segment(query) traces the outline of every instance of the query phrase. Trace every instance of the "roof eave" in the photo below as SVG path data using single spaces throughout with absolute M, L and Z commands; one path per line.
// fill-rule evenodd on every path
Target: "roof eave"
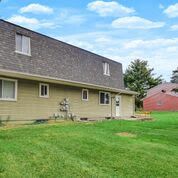
M 48 76 L 44 76 L 35 74 L 26 73 L 14 71 L 4 70 L 6 69 L 0 69 L 0 75 L 7 77 L 17 78 L 31 80 L 39 81 L 44 82 L 60 84 L 79 87 L 84 87 L 94 89 L 103 90 L 118 93 L 123 94 L 134 95 L 138 94 L 136 92 L 125 90 L 115 88 L 111 88 L 106 86 L 97 85 L 88 83 L 81 82 L 68 80 L 64 79 L 56 78 Z

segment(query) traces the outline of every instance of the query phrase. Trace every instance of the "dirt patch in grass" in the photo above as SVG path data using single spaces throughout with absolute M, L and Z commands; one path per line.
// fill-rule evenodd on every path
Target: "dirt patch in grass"
M 138 135 L 127 132 L 119 132 L 121 133 L 116 133 L 117 136 L 126 137 L 131 137 L 132 138 L 137 136 Z

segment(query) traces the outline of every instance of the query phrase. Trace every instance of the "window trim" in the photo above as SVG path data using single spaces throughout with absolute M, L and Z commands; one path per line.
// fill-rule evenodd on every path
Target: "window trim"
M 16 34 L 15 32 L 15 53 L 22 54 L 22 55 L 31 56 L 31 38 L 30 37 L 17 32 Z M 29 38 L 29 53 L 27 53 L 21 52 L 23 51 L 23 47 L 22 45 L 22 51 L 19 51 L 16 49 L 16 43 L 17 35 L 21 35 L 23 39 L 23 36 Z
M 110 92 L 100 91 L 99 92 L 99 105 L 106 105 L 107 106 L 111 104 L 111 93 Z M 100 94 L 102 93 L 109 94 L 109 104 L 104 103 L 106 104 L 104 104 L 100 103 Z
M 89 99 L 89 90 L 87 89 L 82 89 L 82 101 L 88 101 Z M 83 92 L 86 91 L 87 91 L 87 99 L 84 99 L 83 96 Z
M 103 75 L 105 75 L 105 76 L 110 76 L 110 64 L 108 62 L 103 62 Z M 108 71 L 109 71 L 109 73 L 106 73 L 107 72 L 107 67 L 106 66 L 108 66 Z M 106 67 L 106 68 L 105 67 Z M 106 69 L 106 70 L 105 70 Z
M 0 98 L 0 101 L 17 101 L 17 96 L 18 90 L 17 92 L 18 88 L 18 80 L 14 79 L 4 78 L 0 77 L 0 80 L 15 82 L 15 94 L 14 92 L 15 96 L 14 98 Z M 3 94 L 3 89 L 2 91 L 2 96 Z M 3 83 L 2 81 L 2 85 L 3 87 Z
M 39 97 L 42 98 L 49 98 L 49 84 L 43 83 L 39 83 Z M 43 96 L 41 94 L 41 88 L 42 84 L 43 86 L 47 86 L 47 95 Z
M 24 53 L 19 51 L 15 50 L 15 53 L 24 55 L 29 56 L 31 56 L 31 54 Z

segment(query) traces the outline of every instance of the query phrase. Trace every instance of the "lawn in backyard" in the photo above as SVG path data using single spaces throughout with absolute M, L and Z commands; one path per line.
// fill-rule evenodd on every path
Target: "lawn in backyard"
M 118 120 L 89 123 L 77 123 L 67 122 L 55 124 L 33 125 L 16 128 L 0 128 L 0 177 L 58 177 L 143 177 L 170 177 L 168 178 L 178 177 L 178 112 L 166 112 L 158 113 L 152 113 L 153 121 L 122 121 Z M 128 134 L 119 135 L 124 132 Z

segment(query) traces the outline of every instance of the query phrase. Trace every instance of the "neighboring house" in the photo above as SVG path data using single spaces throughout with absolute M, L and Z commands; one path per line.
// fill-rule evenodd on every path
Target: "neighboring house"
M 148 91 L 146 98 L 143 99 L 143 104 L 144 110 L 149 111 L 178 111 L 178 84 L 172 83 L 163 83 L 149 90 Z
M 57 40 L 2 20 L 0 20 L 0 117 L 5 120 L 8 116 L 12 120 L 28 120 L 42 118 L 47 118 L 56 114 L 65 114 L 61 109 L 60 103 L 66 98 L 70 104 L 70 112 L 77 116 L 79 118 L 83 117 L 94 118 L 107 117 L 111 116 L 118 117 L 127 117 L 133 115 L 135 110 L 134 101 L 135 92 L 124 90 L 122 67 L 120 63 L 116 62 L 79 48 Z

